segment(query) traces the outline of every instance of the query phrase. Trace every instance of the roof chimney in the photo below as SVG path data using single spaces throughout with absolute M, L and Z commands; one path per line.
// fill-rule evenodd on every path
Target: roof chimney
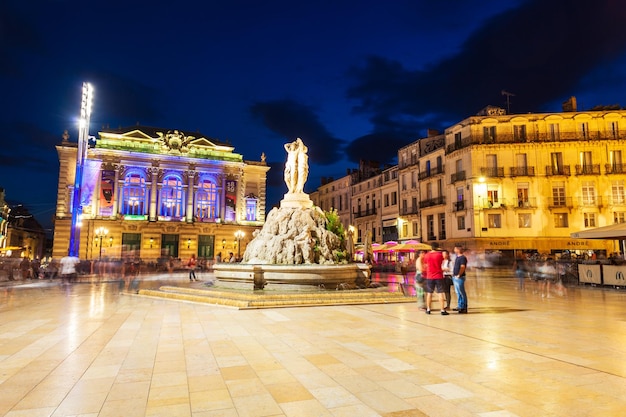
M 563 112 L 576 112 L 577 110 L 577 105 L 576 98 L 575 96 L 571 96 L 568 100 L 562 103 L 562 108 Z

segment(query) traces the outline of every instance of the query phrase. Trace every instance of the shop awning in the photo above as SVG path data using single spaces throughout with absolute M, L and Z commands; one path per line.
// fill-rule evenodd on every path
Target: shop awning
M 571 238 L 585 239 L 589 239 L 622 240 L 626 239 L 626 223 L 620 223 L 602 227 L 601 227 L 575 232 L 570 234 Z

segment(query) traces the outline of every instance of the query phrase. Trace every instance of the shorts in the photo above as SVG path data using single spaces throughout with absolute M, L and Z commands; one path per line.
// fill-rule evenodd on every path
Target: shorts
M 444 280 L 445 279 L 442 278 L 438 279 L 426 279 L 425 282 L 425 292 L 430 293 L 436 292 L 439 293 L 443 293 L 444 291 Z

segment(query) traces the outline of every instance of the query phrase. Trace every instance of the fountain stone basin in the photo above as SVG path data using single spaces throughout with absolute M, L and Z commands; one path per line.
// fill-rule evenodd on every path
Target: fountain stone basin
M 322 265 L 312 264 L 285 265 L 277 264 L 252 264 L 221 263 L 213 265 L 214 273 L 219 285 L 229 287 L 260 290 L 269 285 L 273 289 L 310 290 L 318 288 L 333 289 L 350 289 L 365 288 L 369 285 L 371 273 L 369 266 L 363 263 L 337 264 Z

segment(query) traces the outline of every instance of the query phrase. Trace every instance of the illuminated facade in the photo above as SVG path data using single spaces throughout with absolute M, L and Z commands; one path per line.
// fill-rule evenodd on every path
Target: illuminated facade
M 311 199 L 315 205 L 320 207 L 324 211 L 336 210 L 343 225 L 346 231 L 350 224 L 350 190 L 351 176 L 347 175 L 338 179 L 328 178 L 322 178 L 322 184 L 316 191 L 310 194 Z
M 265 218 L 266 174 L 269 169 L 265 161 L 244 161 L 242 155 L 234 152 L 233 147 L 202 135 L 137 126 L 131 128 L 100 131 L 98 139 L 89 143 L 83 168 L 79 202 L 73 203 L 77 144 L 68 141 L 67 135 L 57 147 L 60 165 L 53 252 L 53 257 L 58 258 L 67 255 L 70 239 L 72 210 L 81 209 L 79 258 L 92 259 L 104 256 L 111 258 L 140 257 L 145 260 L 155 260 L 162 257 L 186 258 L 195 253 L 200 258 L 212 258 L 220 251 L 224 257 L 229 252 L 237 253 L 237 244 L 245 245 L 252 237 L 252 232 L 263 225 Z M 238 229 L 246 233 L 239 243 L 235 236 Z
M 425 138 L 399 150 L 400 176 L 418 172 L 419 208 L 417 215 L 409 209 L 400 211 L 407 221 L 419 221 L 418 233 L 423 241 L 445 241 L 446 246 L 459 243 L 471 249 L 513 253 L 516 249 L 556 254 L 565 251 L 603 250 L 608 253 L 619 250 L 614 242 L 569 238 L 572 232 L 626 221 L 626 202 L 624 190 L 626 167 L 622 161 L 622 155 L 626 155 L 626 111 L 616 110 L 510 115 L 497 108 L 488 108 L 484 114 L 468 118 L 448 128 L 442 138 Z M 439 146 L 432 146 L 425 152 L 429 140 L 439 141 Z M 420 151 L 416 165 L 413 155 Z

